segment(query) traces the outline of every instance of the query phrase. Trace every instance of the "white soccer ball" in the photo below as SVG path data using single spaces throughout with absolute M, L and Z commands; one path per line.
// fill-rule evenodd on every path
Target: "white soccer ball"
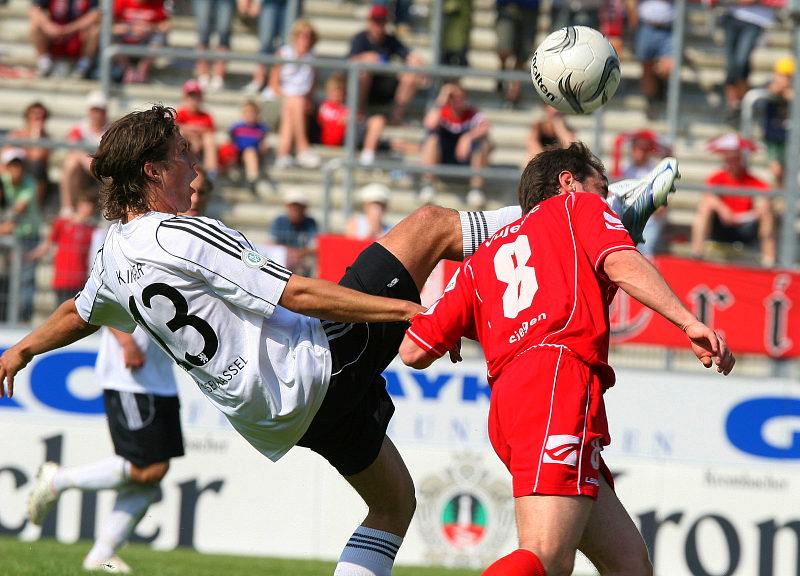
M 537 47 L 531 60 L 531 75 L 535 89 L 544 102 L 565 113 L 572 114 L 587 114 L 606 104 L 616 92 L 620 82 L 620 61 L 615 49 L 604 35 L 595 29 L 583 26 L 569 26 L 551 33 Z

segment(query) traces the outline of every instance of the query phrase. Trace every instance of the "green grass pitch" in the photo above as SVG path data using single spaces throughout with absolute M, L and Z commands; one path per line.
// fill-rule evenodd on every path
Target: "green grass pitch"
M 333 574 L 335 563 L 325 562 L 204 554 L 191 550 L 156 551 L 142 545 L 128 545 L 121 549 L 119 555 L 132 567 L 135 576 L 321 576 Z M 9 537 L 0 537 L 0 575 L 5 576 L 85 576 L 89 573 L 82 570 L 81 565 L 84 556 L 91 546 L 90 542 L 80 542 L 73 544 L 64 544 L 48 539 L 31 542 L 25 542 Z M 409 567 L 397 566 L 393 571 L 393 576 L 479 576 L 480 570 Z

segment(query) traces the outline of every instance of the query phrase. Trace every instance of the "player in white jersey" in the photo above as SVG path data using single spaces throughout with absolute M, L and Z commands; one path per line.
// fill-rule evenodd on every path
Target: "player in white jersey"
M 296 444 L 309 447 L 329 460 L 368 504 L 368 514 L 346 545 L 335 572 L 336 576 L 388 575 L 415 508 L 414 486 L 405 464 L 385 431 L 394 409 L 381 373 L 397 352 L 409 319 L 419 311 L 419 290 L 440 258 L 458 260 L 504 224 L 503 214 L 462 214 L 435 206 L 422 207 L 365 250 L 337 284 L 298 276 L 258 254 L 242 234 L 208 218 L 176 216 L 188 207 L 197 159 L 174 124 L 174 110 L 156 105 L 150 110 L 131 113 L 115 122 L 105 134 L 92 163 L 93 174 L 103 183 L 104 216 L 113 223 L 86 285 L 76 300 L 66 302 L 43 324 L 5 352 L 0 359 L 0 396 L 13 393 L 13 376 L 37 354 L 69 344 L 106 325 L 129 332 L 139 325 L 193 378 L 202 392 L 226 415 L 234 427 L 257 449 L 275 461 Z
M 40 468 L 28 501 L 28 517 L 34 524 L 41 525 L 64 491 L 71 488 L 87 491 L 114 489 L 117 493 L 113 510 L 105 521 L 93 546 L 83 561 L 83 568 L 89 571 L 108 571 L 127 574 L 132 570 L 115 552 L 126 543 L 158 493 L 160 483 L 169 469 L 170 459 L 184 455 L 178 394 L 173 362 L 148 336 L 141 328 L 137 327 L 131 335 L 108 327 L 103 330 L 95 367 L 95 374 L 104 391 L 105 412 L 116 456 L 79 466 L 63 467 L 54 462 L 44 462 Z M 210 193 L 210 185 L 206 179 L 192 196 L 192 204 L 187 214 L 199 215 L 203 213 Z M 102 246 L 106 235 L 106 229 L 96 229 L 93 236 L 90 253 L 95 255 Z

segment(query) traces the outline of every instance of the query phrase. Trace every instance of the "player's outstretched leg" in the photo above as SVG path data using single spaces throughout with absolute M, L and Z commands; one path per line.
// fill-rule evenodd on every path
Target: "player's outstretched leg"
M 28 516 L 31 522 L 36 525 L 41 526 L 46 518 L 48 514 L 59 498 L 59 493 L 55 488 L 53 484 L 53 480 L 60 467 L 56 462 L 44 462 L 39 468 L 34 485 L 28 500 Z
M 403 265 L 415 281 L 420 290 L 433 269 L 441 259 L 449 259 L 459 261 L 463 258 L 462 245 L 462 228 L 459 213 L 455 210 L 434 206 L 424 206 L 402 220 L 385 236 L 377 241 L 393 254 Z
M 634 242 L 639 243 L 643 242 L 643 232 L 645 225 L 650 217 L 659 207 L 667 205 L 669 194 L 675 192 L 675 180 L 680 178 L 677 159 L 671 157 L 666 157 L 646 176 L 641 179 L 624 180 L 609 185 L 609 191 L 622 206 L 612 206 L 618 213 L 625 227 L 629 232 Z

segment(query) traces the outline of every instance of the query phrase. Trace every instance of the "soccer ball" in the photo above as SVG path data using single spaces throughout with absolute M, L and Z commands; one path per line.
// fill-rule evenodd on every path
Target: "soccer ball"
M 569 26 L 551 33 L 537 47 L 531 61 L 531 75 L 535 89 L 544 102 L 565 113 L 574 114 L 587 114 L 606 104 L 616 92 L 620 82 L 620 63 L 617 53 L 606 37 L 595 29 L 583 26 Z

